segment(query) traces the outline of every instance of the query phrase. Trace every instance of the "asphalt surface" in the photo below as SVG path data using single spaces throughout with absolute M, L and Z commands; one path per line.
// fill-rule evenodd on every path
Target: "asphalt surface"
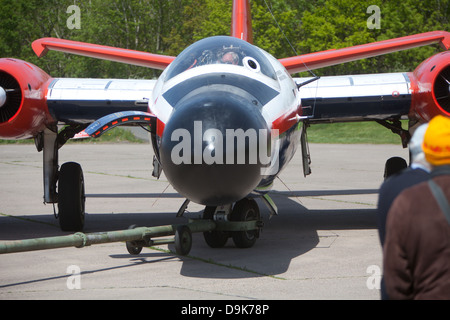
M 236 249 L 230 239 L 225 248 L 213 249 L 207 246 L 201 234 L 193 234 L 193 248 L 187 257 L 176 256 L 173 245 L 162 245 L 144 249 L 139 256 L 130 256 L 122 242 L 80 248 L 68 248 L 0 255 L 0 299 L 137 299 L 160 300 L 233 300 L 362 299 L 377 300 L 380 296 L 377 288 L 382 265 L 382 257 L 376 223 L 377 191 L 383 180 L 384 163 L 391 155 L 407 158 L 408 152 L 399 145 L 338 145 L 314 144 L 310 147 L 312 156 L 312 175 L 303 178 L 300 151 L 274 185 L 272 197 L 279 209 L 279 215 L 269 219 L 268 209 L 259 201 L 265 226 L 260 237 L 252 249 Z M 146 144 L 69 144 L 60 149 L 60 164 L 71 160 L 83 165 L 87 196 L 85 233 L 127 229 L 130 225 L 151 226 L 185 222 L 187 218 L 176 218 L 175 214 L 185 200 L 171 188 L 164 176 L 157 180 L 151 176 L 152 164 L 152 147 Z M 0 145 L 0 241 L 64 235 L 69 233 L 60 231 L 53 214 L 53 205 L 43 205 L 42 154 L 37 152 L 34 145 Z M 198 217 L 204 208 L 190 203 L 186 217 Z

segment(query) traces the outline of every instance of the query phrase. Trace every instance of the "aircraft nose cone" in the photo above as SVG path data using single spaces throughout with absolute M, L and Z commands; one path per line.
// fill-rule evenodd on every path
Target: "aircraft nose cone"
M 248 100 L 240 96 L 226 92 L 211 92 L 200 94 L 180 102 L 165 127 L 160 147 L 161 161 L 165 175 L 177 191 L 184 196 L 194 202 L 209 206 L 214 206 L 232 203 L 245 197 L 257 186 L 261 179 L 261 164 L 258 147 L 261 136 L 267 137 L 269 131 L 258 109 Z M 266 132 L 266 136 L 260 134 Z

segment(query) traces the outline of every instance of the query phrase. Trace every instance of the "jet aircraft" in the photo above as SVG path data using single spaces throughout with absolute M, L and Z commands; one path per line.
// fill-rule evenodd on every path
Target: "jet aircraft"
M 155 156 L 153 175 L 158 178 L 163 172 L 173 187 L 186 199 L 177 214 L 181 216 L 190 201 L 204 205 L 203 219 L 238 221 L 259 220 L 260 212 L 255 198 L 260 197 L 274 215 L 278 211 L 269 194 L 274 179 L 288 164 L 299 146 L 303 155 L 304 175 L 310 174 L 310 160 L 306 130 L 310 124 L 353 121 L 377 121 L 400 135 L 405 147 L 413 128 L 439 114 L 450 117 L 450 51 L 450 32 L 436 31 L 350 47 L 278 59 L 252 44 L 250 4 L 249 0 L 233 0 L 231 35 L 210 37 L 196 42 L 175 57 L 53 38 L 37 39 L 31 46 L 40 58 L 51 50 L 164 70 L 158 80 L 86 79 L 53 78 L 36 66 L 28 62 L 11 58 L 0 59 L 0 139 L 19 139 L 34 138 L 37 150 L 43 153 L 44 202 L 56 204 L 61 230 L 76 231 L 83 229 L 85 217 L 84 177 L 80 163 L 69 162 L 58 166 L 58 151 L 69 139 L 79 136 L 98 137 L 112 128 L 121 125 L 140 125 L 148 129 Z M 427 59 L 412 72 L 301 78 L 291 78 L 296 73 L 437 43 L 445 50 Z M 225 232 L 213 231 L 204 233 L 205 241 L 212 247 L 224 246 L 228 238 L 232 237 L 237 247 L 252 247 L 258 236 L 258 230 Z M 402 128 L 400 119 L 409 119 L 409 130 Z

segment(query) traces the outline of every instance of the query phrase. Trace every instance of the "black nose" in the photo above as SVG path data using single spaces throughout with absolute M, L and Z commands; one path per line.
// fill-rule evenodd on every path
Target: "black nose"
M 260 112 L 251 100 L 230 92 L 218 91 L 210 91 L 198 94 L 182 100 L 176 105 L 175 110 L 165 127 L 160 148 L 162 165 L 165 174 L 171 184 L 180 194 L 194 202 L 209 206 L 214 206 L 232 203 L 246 197 L 258 184 L 261 180 L 261 170 L 265 162 L 261 157 L 268 154 L 267 147 L 267 142 L 270 138 L 267 126 Z

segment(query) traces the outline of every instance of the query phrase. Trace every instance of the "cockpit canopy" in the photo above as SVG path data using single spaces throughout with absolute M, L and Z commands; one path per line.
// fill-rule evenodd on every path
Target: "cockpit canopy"
M 276 80 L 276 75 L 274 70 L 268 59 L 261 50 L 246 42 L 237 38 L 224 36 L 215 36 L 198 41 L 184 50 L 172 64 L 166 76 L 166 81 L 187 70 L 201 66 L 213 64 L 228 64 L 248 67 L 249 69 L 263 74 L 271 78 Z

